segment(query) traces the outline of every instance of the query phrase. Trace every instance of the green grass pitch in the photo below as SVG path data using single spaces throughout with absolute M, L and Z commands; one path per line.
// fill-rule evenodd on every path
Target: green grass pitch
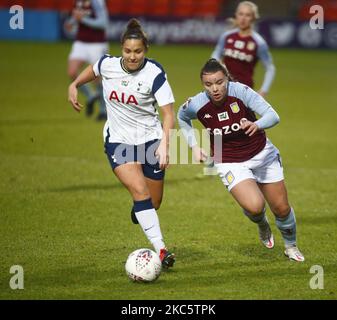
M 156 282 L 147 285 L 131 283 L 124 272 L 124 265 L 127 255 L 136 248 L 151 247 L 139 227 L 132 224 L 129 216 L 131 198 L 114 176 L 103 151 L 102 124 L 73 111 L 67 100 L 67 88 L 66 63 L 71 43 L 45 44 L 2 42 L 0 46 L 1 57 L 0 120 L 0 299 L 293 299 L 337 299 L 337 199 L 336 195 L 337 175 L 337 126 L 336 53 L 325 51 L 300 51 L 272 50 L 278 72 L 268 99 L 281 116 L 281 122 L 278 126 L 268 131 L 268 136 L 281 151 L 290 201 L 296 211 L 298 226 L 298 244 L 307 259 L 301 264 L 287 260 L 283 254 L 283 242 L 269 210 L 268 214 L 275 237 L 276 247 L 270 252 L 259 243 L 256 226 L 249 222 L 224 188 L 218 177 L 197 178 L 203 167 L 199 165 L 173 165 L 167 170 L 164 201 L 159 211 L 161 224 L 166 243 L 178 255 L 174 270 L 162 274 Z M 162 63 L 166 70 L 176 98 L 176 109 L 186 98 L 200 91 L 199 70 L 214 48 L 208 46 L 153 46 L 148 54 Z M 12 265 L 21 265 L 24 269 L 24 290 L 12 290 L 9 286 L 11 275 L 9 271 Z M 309 283 L 312 276 L 310 269 L 315 264 L 324 268 L 324 290 L 311 290 Z M 119 45 L 111 45 L 111 54 L 120 54 Z M 263 69 L 259 66 L 256 84 L 261 83 Z

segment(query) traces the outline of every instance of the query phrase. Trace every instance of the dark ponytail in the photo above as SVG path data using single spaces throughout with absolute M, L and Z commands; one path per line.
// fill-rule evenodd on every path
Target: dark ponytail
M 121 40 L 121 44 L 123 45 L 126 40 L 131 39 L 135 39 L 140 40 L 142 41 L 145 48 L 148 49 L 149 45 L 149 43 L 148 38 L 141 25 L 138 19 L 133 18 L 131 19 L 130 19 L 127 25 L 126 29 L 122 35 Z
M 221 70 L 229 81 L 232 81 L 232 78 L 226 66 L 217 60 L 213 58 L 212 58 L 208 60 L 201 70 L 200 75 L 201 80 L 204 74 L 210 74 L 215 73 Z

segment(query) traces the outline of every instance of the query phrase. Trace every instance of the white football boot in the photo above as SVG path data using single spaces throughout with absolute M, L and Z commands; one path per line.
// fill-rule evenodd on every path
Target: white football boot
M 262 227 L 258 226 L 259 232 L 259 237 L 261 241 L 266 248 L 271 249 L 274 247 L 274 239 L 269 223 L 267 225 Z
M 296 245 L 291 246 L 285 248 L 284 254 L 290 259 L 299 262 L 303 262 L 305 259 L 303 255 L 299 250 Z

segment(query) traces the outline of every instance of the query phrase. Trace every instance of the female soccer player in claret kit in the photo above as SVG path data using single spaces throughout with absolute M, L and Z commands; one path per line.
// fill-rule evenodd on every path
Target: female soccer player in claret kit
M 225 32 L 220 36 L 212 57 L 225 64 L 233 79 L 247 85 L 254 89 L 254 82 L 253 78 L 257 63 L 259 60 L 264 64 L 265 72 L 263 82 L 261 87 L 258 91 L 264 98 L 269 90 L 275 75 L 275 67 L 266 41 L 254 29 L 254 23 L 259 17 L 259 13 L 257 5 L 250 1 L 241 1 L 236 8 L 235 18 L 229 19 L 235 28 Z M 209 175 L 217 174 L 213 162 L 205 164 L 204 174 Z
M 109 21 L 107 8 L 104 0 L 75 0 L 71 18 L 65 21 L 65 28 L 69 31 L 77 26 L 76 39 L 73 44 L 68 59 L 68 74 L 72 81 L 77 77 L 82 67 L 86 64 L 93 64 L 103 55 L 109 52 L 109 47 L 106 35 L 106 31 Z M 96 90 L 95 94 L 87 84 L 80 86 L 81 92 L 87 97 L 86 112 L 87 116 L 92 115 L 95 101 L 99 100 L 100 109 L 96 120 L 106 120 L 106 113 L 104 100 L 102 92 L 102 86 L 100 81 L 95 82 Z
M 247 85 L 252 88 L 254 87 L 254 82 L 253 78 L 256 65 L 259 60 L 263 63 L 265 70 L 264 80 L 261 87 L 258 92 L 263 96 L 267 95 L 275 75 L 275 69 L 272 58 L 267 44 L 260 34 L 253 30 L 255 21 L 259 18 L 259 14 L 257 5 L 250 1 L 244 1 L 239 3 L 236 10 L 235 17 L 232 21 L 235 28 L 226 32 L 220 36 L 212 57 L 224 63 L 228 69 L 233 79 Z
M 162 201 L 165 170 L 169 163 L 168 153 L 169 147 L 169 130 L 174 128 L 175 116 L 173 107 L 174 97 L 165 72 L 160 64 L 145 57 L 148 49 L 148 39 L 137 19 L 131 19 L 128 23 L 127 27 L 121 38 L 122 50 L 122 57 L 117 57 L 105 55 L 93 65 L 88 66 L 69 87 L 69 100 L 75 110 L 80 111 L 82 106 L 77 99 L 77 87 L 94 80 L 98 77 L 102 77 L 103 90 L 107 111 L 107 121 L 103 130 L 105 145 L 105 151 L 114 173 L 131 194 L 134 204 L 131 212 L 132 222 L 139 223 L 161 260 L 164 268 L 172 267 L 175 261 L 175 255 L 168 251 L 164 243 L 156 210 L 160 207 Z M 160 122 L 156 104 L 160 107 L 163 123 Z
M 283 168 L 279 151 L 266 136 L 264 129 L 272 127 L 279 122 L 279 117 L 270 104 L 265 101 L 263 97 L 246 85 L 238 82 L 232 82 L 228 71 L 225 66 L 215 59 L 210 59 L 203 67 L 200 75 L 205 91 L 198 94 L 180 107 L 178 115 L 179 124 L 197 161 L 205 161 L 207 157 L 206 152 L 198 146 L 195 136 L 191 120 L 198 119 L 207 130 L 210 136 L 210 142 L 212 154 L 217 171 L 222 181 L 249 219 L 258 225 L 260 239 L 265 246 L 270 249 L 274 247 L 274 239 L 265 212 L 265 202 L 267 202 L 276 219 L 276 224 L 281 233 L 285 243 L 285 255 L 291 259 L 299 262 L 304 261 L 304 256 L 297 247 L 296 238 L 296 223 L 294 210 L 288 203 L 287 192 L 284 182 Z M 255 113 L 261 116 L 257 121 Z

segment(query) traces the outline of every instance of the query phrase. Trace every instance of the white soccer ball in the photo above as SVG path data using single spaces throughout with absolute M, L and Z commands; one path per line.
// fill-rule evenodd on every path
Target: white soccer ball
M 125 269 L 128 276 L 132 281 L 141 282 L 150 282 L 156 280 L 159 276 L 161 272 L 162 266 L 161 261 L 158 255 L 153 251 L 149 249 L 144 248 L 138 249 L 131 253 L 128 257 L 125 265 Z

